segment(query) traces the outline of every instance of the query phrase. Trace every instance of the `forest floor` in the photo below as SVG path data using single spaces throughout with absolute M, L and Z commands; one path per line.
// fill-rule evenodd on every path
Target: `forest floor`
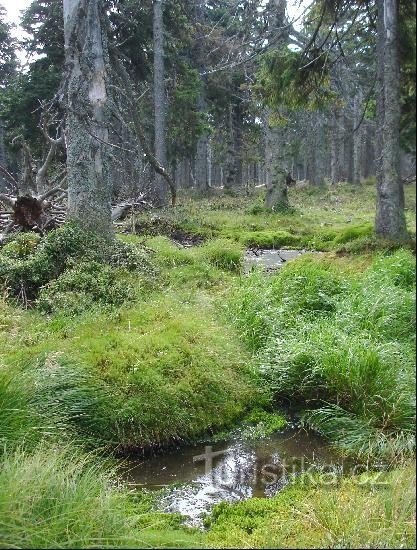
M 206 199 L 181 198 L 177 208 L 139 214 L 122 223 L 117 245 L 102 258 L 95 243 L 90 244 L 69 225 L 42 239 L 27 233 L 0 251 L 0 282 L 4 290 L 0 308 L 0 439 L 3 449 L 0 479 L 0 548 L 169 547 L 408 547 L 415 544 L 414 454 L 415 400 L 415 260 L 411 242 L 402 248 L 375 238 L 372 228 L 375 205 L 375 187 L 370 181 L 359 188 L 343 185 L 320 188 L 290 188 L 291 211 L 274 213 L 263 210 L 261 193 Z M 380 484 L 378 474 L 341 477 L 336 484 L 323 486 L 318 479 L 299 479 L 272 499 L 251 499 L 238 504 L 219 504 L 207 520 L 204 532 L 183 527 L 180 516 L 156 511 L 154 494 L 127 491 L 117 472 L 117 458 L 139 452 L 148 452 L 201 439 L 236 426 L 251 411 L 275 412 L 283 399 L 296 403 L 303 422 L 323 435 L 339 452 L 368 464 L 387 463 L 391 469 Z M 259 270 L 244 274 L 243 257 L 246 249 L 287 248 L 314 251 L 290 262 L 276 273 L 267 276 Z M 407 222 L 415 239 L 415 186 L 406 186 Z

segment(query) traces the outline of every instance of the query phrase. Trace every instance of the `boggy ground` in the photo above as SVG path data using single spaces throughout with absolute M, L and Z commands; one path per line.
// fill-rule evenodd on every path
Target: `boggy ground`
M 141 227 L 147 234 L 134 235 L 124 232 L 114 249 L 98 254 L 105 246 L 84 246 L 86 239 L 73 227 L 64 228 L 42 240 L 28 234 L 3 248 L 0 254 L 0 279 L 4 290 L 0 308 L 0 438 L 3 450 L 0 480 L 0 547 L 46 548 L 103 547 L 405 547 L 413 545 L 414 500 L 410 461 L 414 456 L 414 314 L 415 262 L 411 250 L 376 240 L 372 233 L 375 197 L 371 184 L 359 189 L 347 186 L 290 190 L 291 212 L 266 213 L 257 195 L 200 200 L 182 199 L 178 208 L 139 216 L 126 222 L 126 229 Z M 201 533 L 183 528 L 179 517 L 155 512 L 150 494 L 130 494 L 120 484 L 112 461 L 102 457 L 152 449 L 229 429 L 253 409 L 272 411 L 288 400 L 296 407 L 303 422 L 319 431 L 343 453 L 368 461 L 384 461 L 393 467 L 383 484 L 352 477 L 331 485 L 302 480 L 272 499 L 218 506 L 207 522 L 208 531 Z M 246 246 L 303 248 L 326 251 L 320 255 L 307 255 L 286 265 L 278 274 L 241 276 L 243 252 Z M 412 233 L 415 216 L 414 188 L 407 187 L 407 216 Z M 171 239 L 183 234 L 199 236 L 182 246 Z

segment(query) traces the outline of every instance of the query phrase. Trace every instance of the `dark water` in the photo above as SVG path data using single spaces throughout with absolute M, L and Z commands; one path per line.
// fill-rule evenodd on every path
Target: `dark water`
M 213 505 L 222 501 L 234 502 L 253 497 L 265 498 L 275 494 L 286 485 L 293 474 L 329 467 L 340 468 L 340 463 L 321 439 L 306 431 L 292 429 L 263 440 L 252 442 L 238 441 L 218 443 L 210 447 L 202 445 L 180 449 L 175 452 L 146 459 L 128 462 L 126 479 L 139 489 L 157 490 L 167 488 L 160 502 L 160 509 L 169 512 L 178 512 L 186 516 L 188 525 L 202 525 L 201 517 L 210 511 Z

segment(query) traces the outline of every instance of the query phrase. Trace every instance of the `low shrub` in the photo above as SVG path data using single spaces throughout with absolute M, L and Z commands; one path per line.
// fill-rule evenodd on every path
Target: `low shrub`
M 93 307 L 102 305 L 119 306 L 128 301 L 133 301 L 136 296 L 135 288 L 132 284 L 126 269 L 122 268 L 115 268 L 92 261 L 75 264 L 56 279 L 41 289 L 37 301 L 37 305 L 42 312 L 51 313 L 62 311 L 68 314 L 79 313 Z
M 41 240 L 40 236 L 38 234 L 30 232 L 18 234 L 13 240 L 6 243 L 1 250 L 1 254 L 7 257 L 17 259 L 21 259 L 26 258 L 32 254 L 35 251 Z
M 149 252 L 142 248 L 134 247 L 117 240 L 108 241 L 94 234 L 89 234 L 72 224 L 68 224 L 51 232 L 29 253 L 23 257 L 10 254 L 10 249 L 13 249 L 13 243 L 9 244 L 6 253 L 0 250 L 0 284 L 13 296 L 19 296 L 25 300 L 32 300 L 36 298 L 41 287 L 58 278 L 75 261 L 88 261 L 97 262 L 115 267 L 121 267 L 131 270 L 138 270 L 150 275 L 154 275 L 154 269 L 149 256 Z M 20 246 L 19 241 L 15 248 Z

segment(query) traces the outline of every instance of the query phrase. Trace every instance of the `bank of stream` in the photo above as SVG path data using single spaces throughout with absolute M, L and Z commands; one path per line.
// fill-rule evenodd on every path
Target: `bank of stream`
M 236 502 L 254 497 L 265 498 L 273 496 L 287 485 L 294 475 L 325 470 L 339 473 L 343 468 L 341 458 L 335 454 L 321 438 L 309 431 L 297 428 L 288 428 L 265 438 L 252 440 L 240 437 L 238 428 L 234 433 L 234 437 L 211 444 L 201 444 L 185 447 L 149 458 L 129 459 L 124 466 L 126 482 L 136 490 L 159 491 L 157 500 L 159 509 L 165 512 L 178 513 L 184 516 L 186 525 L 197 527 L 203 527 L 205 515 L 209 513 L 215 504 L 222 502 Z M 284 264 L 305 254 L 307 250 L 294 250 L 284 249 L 274 250 L 253 248 L 247 250 L 244 256 L 244 270 L 247 274 L 254 267 L 261 267 L 266 274 L 280 269 Z

